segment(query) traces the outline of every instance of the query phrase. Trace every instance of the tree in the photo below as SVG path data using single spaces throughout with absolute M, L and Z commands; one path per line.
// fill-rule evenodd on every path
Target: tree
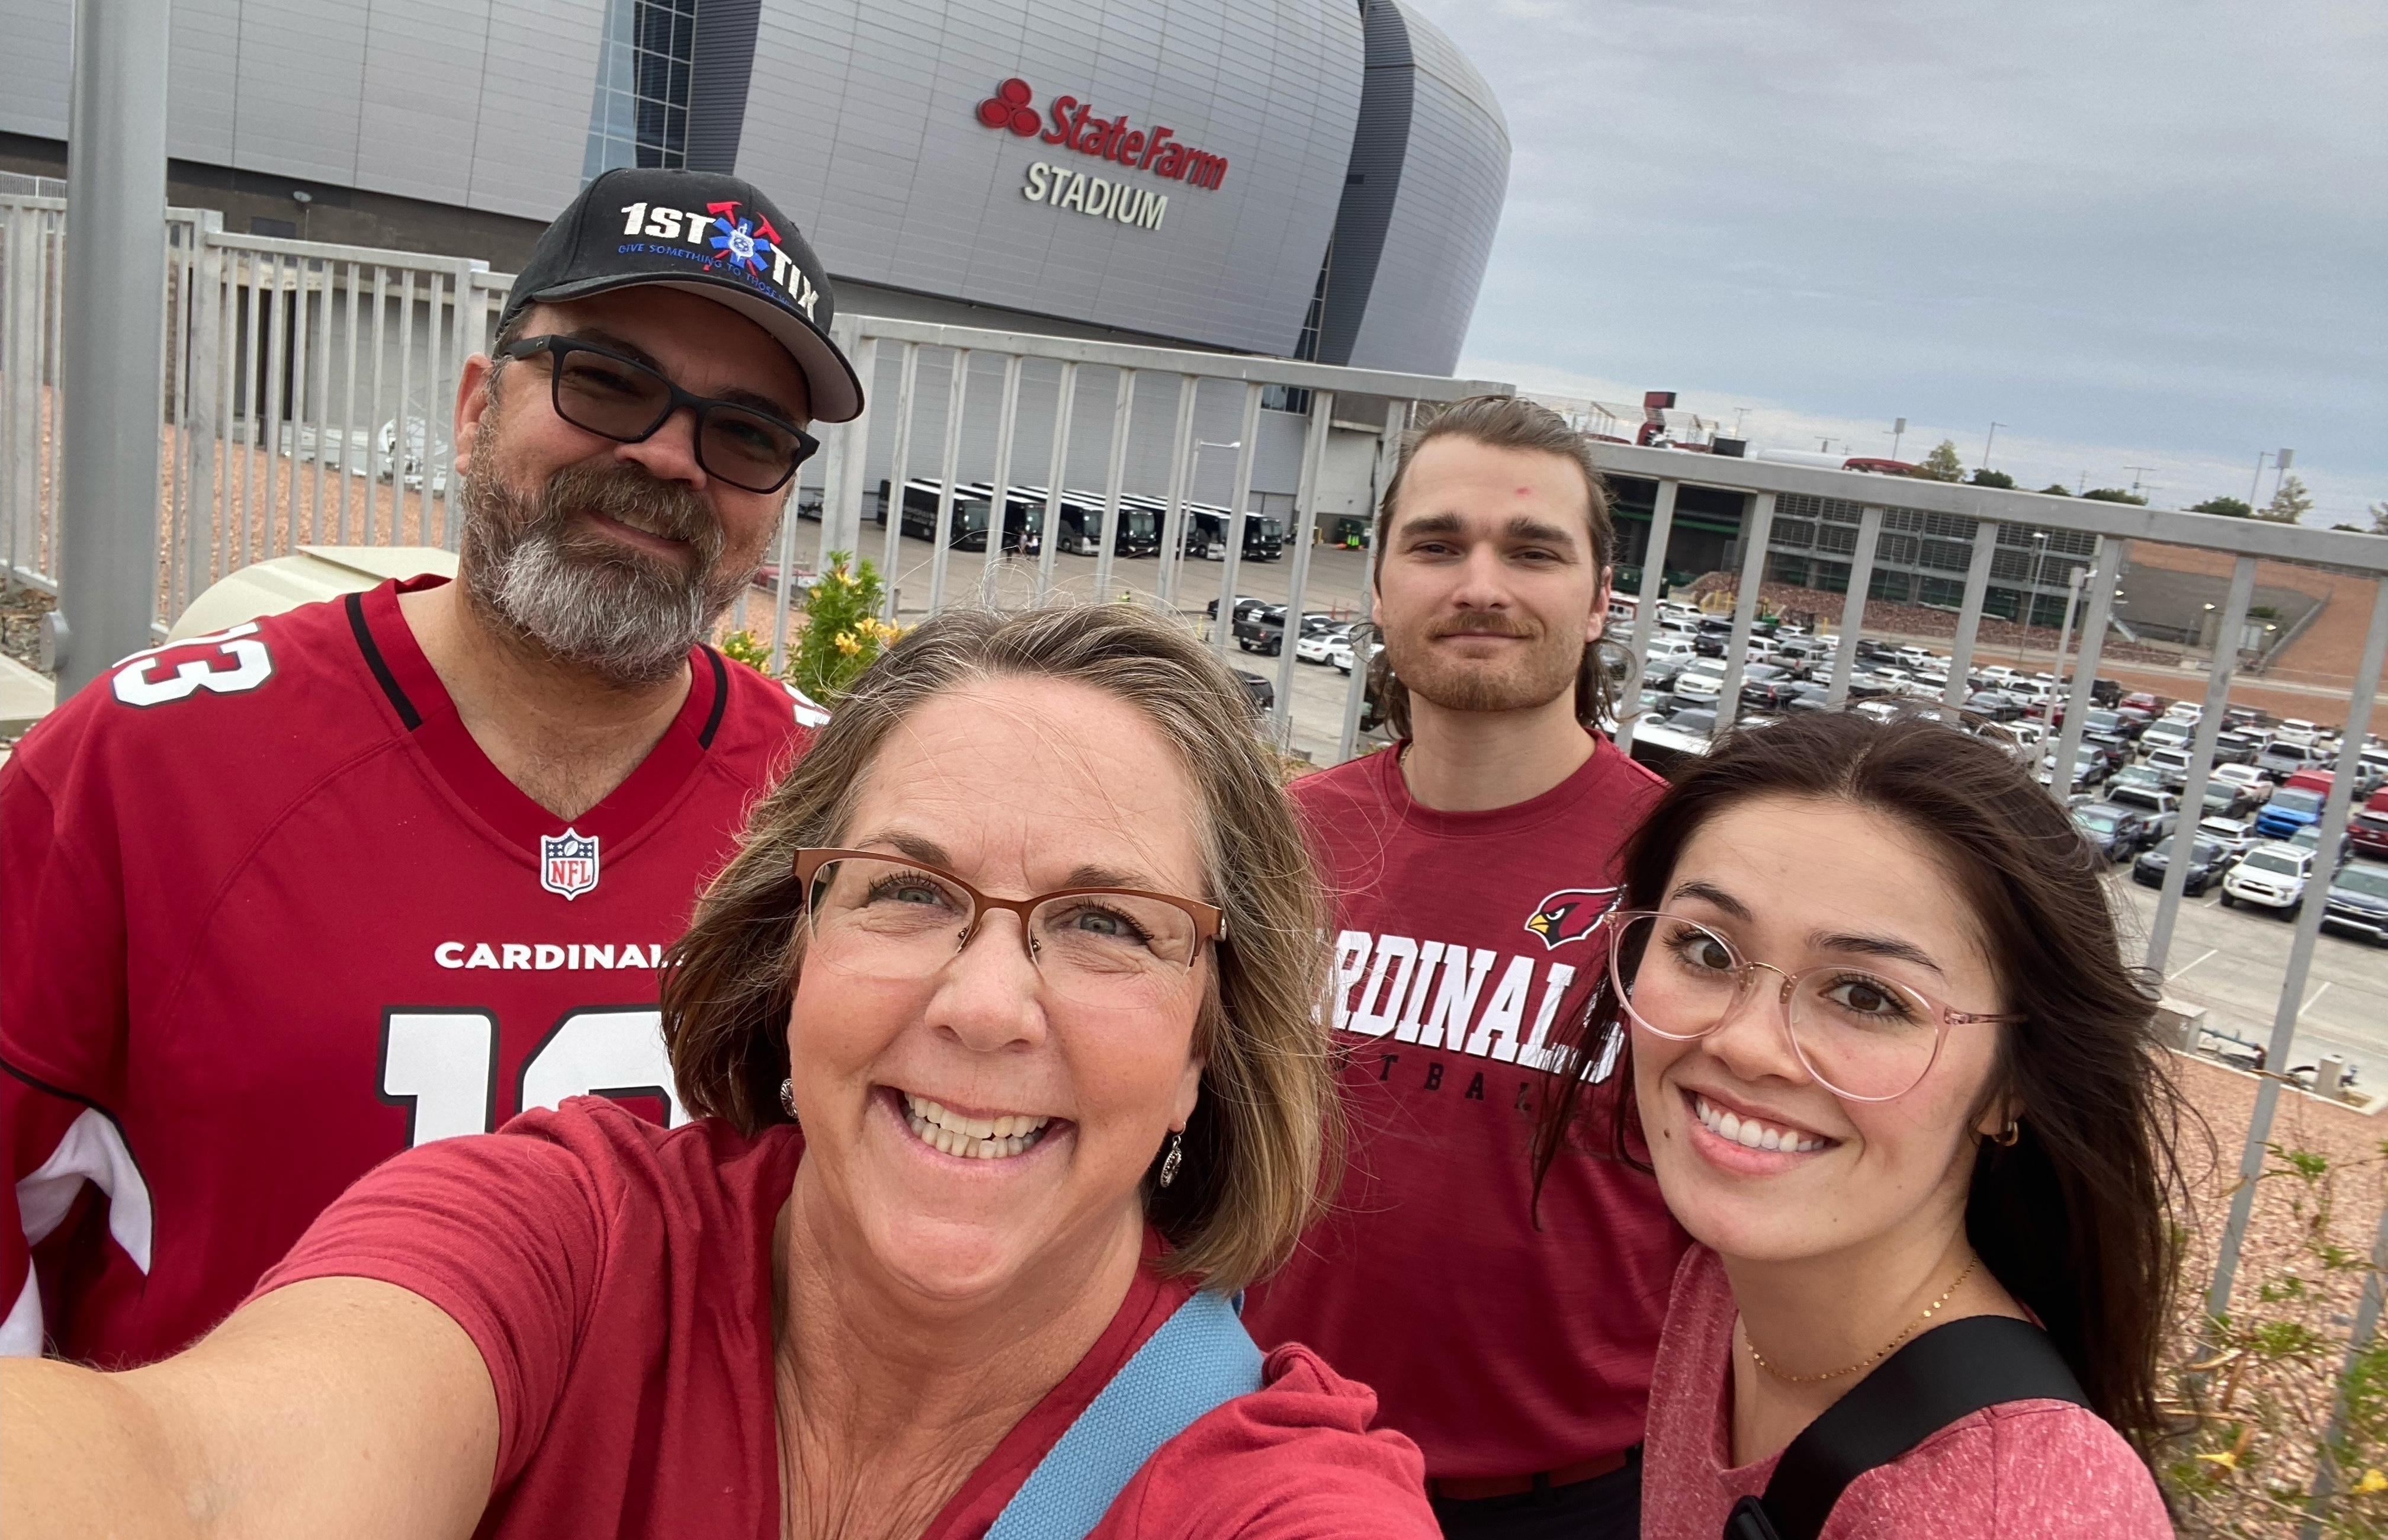
M 2061 483 L 2052 483 L 2048 486 L 2040 489 L 2040 494 L 2065 497 L 2070 497 L 2074 495 L 2071 490 Z
M 2302 480 L 2293 473 L 2281 480 L 2271 502 L 2255 516 L 2267 521 L 2287 524 L 2297 524 L 2314 506 L 2313 499 Z
M 1968 479 L 1973 485 L 2011 490 L 2016 484 L 2010 474 L 1981 467 L 1975 469 Z
M 2082 494 L 2084 499 L 2144 506 L 2149 502 L 2145 496 L 2117 488 L 2100 488 L 2090 490 Z
M 2242 518 L 2251 517 L 2255 511 L 2252 505 L 2242 500 L 2228 496 L 2215 496 L 2191 506 L 2189 511 Z
M 1922 477 L 1946 482 L 1955 482 L 1961 479 L 1963 469 L 1953 439 L 1944 439 L 1917 467 L 1914 474 Z
M 2388 536 L 2388 502 L 2379 502 L 2369 506 L 2368 513 L 2372 522 L 2371 533 Z

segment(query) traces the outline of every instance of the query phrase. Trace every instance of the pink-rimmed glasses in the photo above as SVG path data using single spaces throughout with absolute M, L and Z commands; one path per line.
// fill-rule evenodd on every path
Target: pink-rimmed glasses
M 1610 983 L 1632 1024 L 1660 1037 L 1684 1042 L 1706 1037 L 1734 1016 L 1757 988 L 1760 970 L 1777 976 L 1782 1023 L 1797 1058 L 1818 1083 L 1845 1101 L 1891 1101 L 1915 1088 L 1930 1071 L 1950 1025 L 2014 1022 L 2022 1016 L 1958 1012 L 1896 980 L 1848 964 L 1834 963 L 1793 973 L 1746 958 L 1729 937 L 1694 920 L 1664 912 L 1641 910 L 1608 915 Z

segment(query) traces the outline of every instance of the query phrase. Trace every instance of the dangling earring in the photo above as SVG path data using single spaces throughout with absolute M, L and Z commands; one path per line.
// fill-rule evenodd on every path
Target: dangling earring
M 2011 1117 L 1996 1139 L 1996 1142 L 2002 1147 L 2013 1147 L 2018 1142 L 2020 1135 L 2019 1120 Z
M 1173 1130 L 1169 1146 L 1157 1177 L 1157 1186 L 1164 1190 L 1170 1186 L 1179 1167 L 1182 1158 L 1182 1131 Z
M 793 1089 L 792 1078 L 783 1078 L 779 1090 L 780 1104 L 791 1123 L 800 1123 Z

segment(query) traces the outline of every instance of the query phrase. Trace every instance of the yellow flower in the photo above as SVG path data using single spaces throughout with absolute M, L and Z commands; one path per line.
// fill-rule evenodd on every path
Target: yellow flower
M 2371 1494 L 2388 1490 L 2388 1473 L 2377 1468 L 2369 1468 L 2353 1490 L 2359 1494 Z
M 2226 1451 L 2218 1453 L 2204 1453 L 2194 1456 L 2196 1459 L 2210 1462 L 2230 1470 L 2235 1470 L 2238 1461 L 2238 1457 L 2235 1451 Z
M 849 657 L 856 655 L 861 651 L 861 643 L 849 631 L 842 631 L 834 638 L 833 644 L 839 653 Z

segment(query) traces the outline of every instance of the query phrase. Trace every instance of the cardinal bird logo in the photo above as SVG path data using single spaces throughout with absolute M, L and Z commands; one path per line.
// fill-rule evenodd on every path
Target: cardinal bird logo
M 1535 912 L 1525 921 L 1523 928 L 1539 937 L 1548 950 L 1588 935 L 1615 903 L 1619 889 L 1615 886 L 1597 888 L 1575 888 L 1557 890 L 1545 897 Z

